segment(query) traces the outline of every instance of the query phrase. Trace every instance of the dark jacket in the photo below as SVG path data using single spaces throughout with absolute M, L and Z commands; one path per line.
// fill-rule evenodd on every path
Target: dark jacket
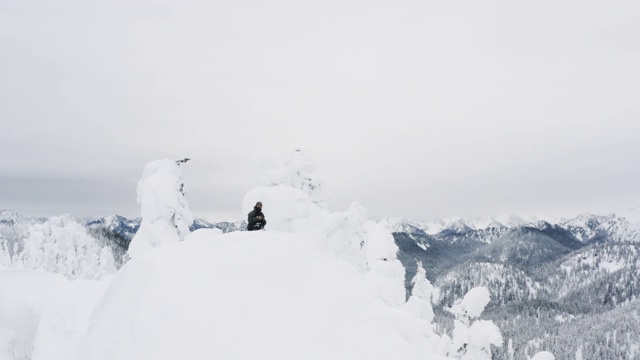
M 266 220 L 264 219 L 264 215 L 261 210 L 260 210 L 255 207 L 254 206 L 254 210 L 249 213 L 248 216 L 248 224 L 247 229 L 250 231 L 263 229 L 266 224 Z M 263 218 L 260 220 L 256 219 L 259 215 Z

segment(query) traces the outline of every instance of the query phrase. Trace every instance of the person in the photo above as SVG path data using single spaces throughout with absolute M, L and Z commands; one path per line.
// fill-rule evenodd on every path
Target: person
M 252 211 L 248 215 L 248 224 L 247 228 L 249 231 L 260 230 L 264 228 L 267 222 L 266 221 L 263 213 L 262 212 L 262 202 L 257 202 Z

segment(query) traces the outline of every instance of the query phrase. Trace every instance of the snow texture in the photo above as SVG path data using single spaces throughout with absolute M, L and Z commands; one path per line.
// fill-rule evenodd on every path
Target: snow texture
M 141 213 L 142 221 L 139 229 L 131 242 L 127 255 L 132 258 L 141 254 L 149 249 L 164 244 L 181 241 L 189 232 L 189 227 L 193 222 L 193 217 L 185 197 L 186 192 L 182 177 L 182 170 L 175 161 L 166 159 L 149 162 L 145 167 L 137 188 L 137 200 L 141 207 Z
M 0 359 L 66 360 L 75 358 L 80 338 L 84 335 L 88 327 L 90 312 L 108 284 L 106 276 L 103 281 L 81 280 L 69 281 L 63 275 L 38 271 L 9 269 L 11 270 L 0 270 Z
M 554 355 L 549 352 L 544 351 L 538 353 L 531 358 L 531 360 L 555 360 L 555 359 Z

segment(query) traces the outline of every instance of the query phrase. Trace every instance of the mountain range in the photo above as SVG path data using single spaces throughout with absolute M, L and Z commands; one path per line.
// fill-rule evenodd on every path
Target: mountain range
M 440 320 L 447 318 L 447 308 L 471 288 L 483 285 L 490 289 L 492 297 L 486 316 L 495 322 L 517 351 L 515 358 L 528 358 L 528 354 L 544 350 L 550 351 L 560 359 L 573 359 L 578 349 L 589 358 L 604 359 L 640 359 L 640 316 L 638 312 L 640 297 L 640 224 L 637 211 L 624 216 L 583 214 L 571 219 L 562 219 L 554 221 L 534 220 L 528 221 L 511 216 L 508 223 L 492 219 L 419 222 L 411 220 L 385 218 L 377 220 L 391 231 L 399 248 L 398 256 L 407 270 L 406 283 L 407 291 L 411 292 L 409 279 L 413 277 L 419 264 L 424 267 L 429 279 L 437 289 L 433 301 Z M 608 322 L 612 327 L 595 335 L 590 328 L 604 314 L 611 314 Z M 511 359 L 507 347 L 494 352 L 494 359 Z M 437 325 L 444 331 L 450 331 L 453 321 L 451 316 Z M 590 339 L 587 343 L 575 334 L 581 334 Z M 548 336 L 534 338 L 536 333 L 544 333 Z

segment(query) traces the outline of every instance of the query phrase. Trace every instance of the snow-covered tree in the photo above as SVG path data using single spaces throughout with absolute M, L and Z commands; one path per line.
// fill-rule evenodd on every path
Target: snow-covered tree
M 81 278 L 86 279 L 98 279 L 104 275 L 115 273 L 116 269 L 113 257 L 109 248 L 88 234 L 87 229 L 82 225 L 82 221 L 70 215 L 64 215 L 57 217 L 53 217 L 40 224 L 34 224 L 29 230 L 29 234 L 24 240 L 23 248 L 15 257 L 13 266 L 29 269 L 38 269 L 61 274 L 71 279 Z
M 456 302 L 449 310 L 455 316 L 452 340 L 453 352 L 452 356 L 465 360 L 476 359 L 474 360 L 491 359 L 491 344 L 501 348 L 503 341 L 500 331 L 493 322 L 484 320 L 478 320 L 472 321 L 481 315 L 490 300 L 490 294 L 486 287 L 477 287 L 470 290 L 463 299 Z
M 418 261 L 417 266 L 417 273 L 411 281 L 411 297 L 409 298 L 405 307 L 410 309 L 416 316 L 429 322 L 432 322 L 434 318 L 434 314 L 432 306 L 432 295 L 434 290 L 433 286 L 427 278 L 425 269 L 423 267 L 422 262 Z
M 134 257 L 150 248 L 173 242 L 181 241 L 189 232 L 189 227 L 193 222 L 193 217 L 185 197 L 186 189 L 182 179 L 182 170 L 176 161 L 166 159 L 149 162 L 145 167 L 137 188 L 137 200 L 141 207 L 141 213 L 142 221 L 139 229 L 131 242 L 128 252 L 128 257 Z
M 0 268 L 4 267 L 8 267 L 11 263 L 11 256 L 9 247 L 8 242 L 4 240 L 1 234 L 0 235 Z
M 288 157 L 284 157 L 278 154 L 264 152 L 260 154 L 254 159 L 254 163 L 258 180 L 263 186 L 286 186 L 301 190 L 308 195 L 312 202 L 322 207 L 326 206 L 322 173 L 318 171 L 317 166 L 306 157 L 301 149 L 297 149 Z

